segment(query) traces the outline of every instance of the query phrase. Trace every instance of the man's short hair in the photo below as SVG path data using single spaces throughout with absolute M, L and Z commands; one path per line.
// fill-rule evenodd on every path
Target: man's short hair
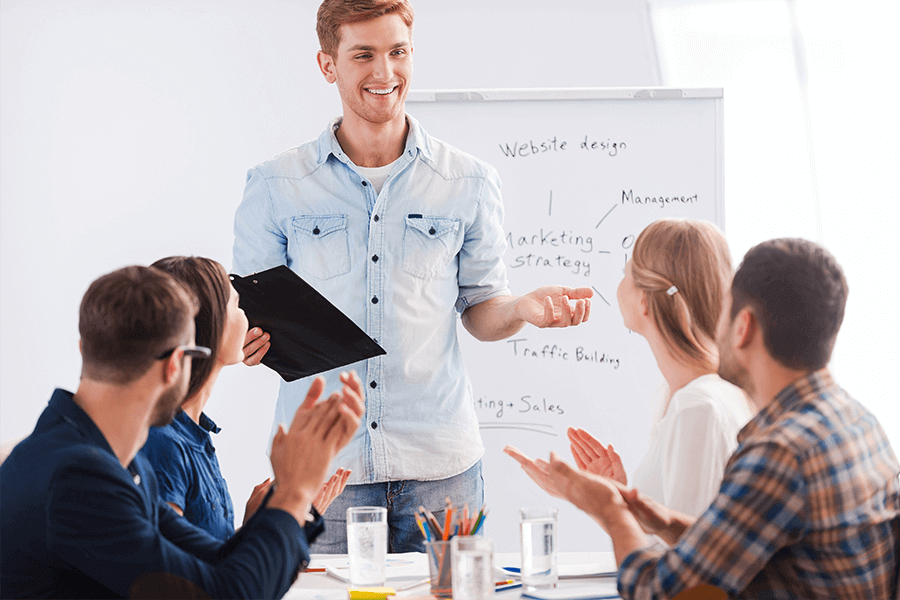
M 157 269 L 137 266 L 131 266 L 104 275 L 90 285 L 81 302 L 79 317 L 79 329 L 83 362 L 82 376 L 99 381 L 117 384 L 126 384 L 144 375 L 159 355 L 172 348 L 187 342 L 186 336 L 197 311 L 197 304 L 193 294 L 171 276 Z
M 731 316 L 732 320 L 741 309 L 749 305 L 757 315 L 766 347 L 773 358 L 786 367 L 798 370 L 817 370 L 828 364 L 844 315 L 848 286 L 842 270 L 833 255 L 819 245 L 803 239 L 775 239 L 757 245 L 746 254 L 733 279 Z
M 366 21 L 390 14 L 397 14 L 411 30 L 413 26 L 414 12 L 408 0 L 324 0 L 318 9 L 316 29 L 322 51 L 330 55 L 335 56 L 341 40 L 340 35 L 340 28 L 343 24 Z

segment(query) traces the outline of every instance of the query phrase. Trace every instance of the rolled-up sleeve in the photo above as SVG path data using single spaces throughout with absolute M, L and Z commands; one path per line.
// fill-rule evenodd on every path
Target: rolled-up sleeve
M 509 294 L 507 273 L 503 258 L 507 247 L 503 227 L 503 206 L 500 191 L 500 180 L 496 170 L 488 166 L 480 188 L 475 218 L 471 226 L 467 230 L 459 256 L 459 294 L 456 307 L 461 313 L 466 308 L 495 297 Z

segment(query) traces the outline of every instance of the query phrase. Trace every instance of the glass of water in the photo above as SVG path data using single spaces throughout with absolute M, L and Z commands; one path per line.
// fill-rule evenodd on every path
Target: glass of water
M 491 539 L 478 536 L 459 536 L 452 539 L 452 596 L 454 600 L 485 600 L 493 597 L 495 588 L 493 573 L 493 543 Z
M 350 569 L 350 582 L 352 586 L 379 586 L 384 585 L 386 577 L 387 529 L 387 509 L 382 507 L 349 507 L 347 511 L 347 538 Z
M 558 561 L 557 544 L 558 510 L 554 508 L 522 508 L 520 512 L 522 566 L 521 571 L 521 578 L 523 586 L 534 587 L 554 587 L 558 581 Z

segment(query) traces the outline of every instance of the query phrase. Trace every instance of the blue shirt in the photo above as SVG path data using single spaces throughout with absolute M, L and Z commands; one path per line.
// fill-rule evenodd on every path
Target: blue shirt
M 249 170 L 243 201 L 235 214 L 234 272 L 243 275 L 286 264 L 345 313 L 385 349 L 388 354 L 346 367 L 356 369 L 366 385 L 366 419 L 349 445 L 338 455 L 337 466 L 352 469 L 351 484 L 407 479 L 436 480 L 460 474 L 480 460 L 483 449 L 470 388 L 457 339 L 458 315 L 467 307 L 509 293 L 503 256 L 506 246 L 502 228 L 503 212 L 498 174 L 492 167 L 428 135 L 410 116 L 405 149 L 378 194 L 342 150 L 334 132 L 342 120 L 335 119 L 317 140 L 289 150 Z M 274 423 L 290 423 L 309 386 L 308 379 L 281 383 Z M 339 390 L 338 369 L 325 374 L 329 390 Z
M 235 534 L 232 500 L 218 464 L 210 433 L 218 433 L 221 429 L 202 412 L 198 426 L 184 411 L 179 411 L 172 423 L 164 427 L 150 429 L 148 439 L 141 451 L 153 467 L 158 482 L 160 498 L 181 508 L 188 521 L 219 539 L 225 540 Z
M 100 431 L 67 391 L 57 389 L 40 418 L 33 433 L 15 448 L 0 468 L 0 591 L 4 597 L 97 598 L 150 597 L 198 597 L 198 590 L 213 598 L 279 598 L 286 593 L 297 573 L 309 560 L 308 545 L 322 529 L 321 517 L 302 528 L 290 514 L 276 509 L 260 509 L 240 531 L 225 543 L 188 523 L 158 498 L 157 483 L 151 466 L 140 454 L 124 469 Z

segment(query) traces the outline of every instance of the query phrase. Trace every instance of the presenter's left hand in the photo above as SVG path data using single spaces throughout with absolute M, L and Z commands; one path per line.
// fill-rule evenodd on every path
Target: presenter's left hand
M 543 286 L 518 299 L 515 308 L 515 313 L 517 317 L 540 328 L 573 326 L 589 320 L 591 299 L 593 292 L 590 287 L 576 288 L 561 286 Z
M 244 354 L 243 363 L 248 366 L 255 366 L 260 364 L 263 357 L 271 346 L 269 334 L 263 331 L 259 327 L 255 327 L 248 330 L 244 340 L 243 353 Z

